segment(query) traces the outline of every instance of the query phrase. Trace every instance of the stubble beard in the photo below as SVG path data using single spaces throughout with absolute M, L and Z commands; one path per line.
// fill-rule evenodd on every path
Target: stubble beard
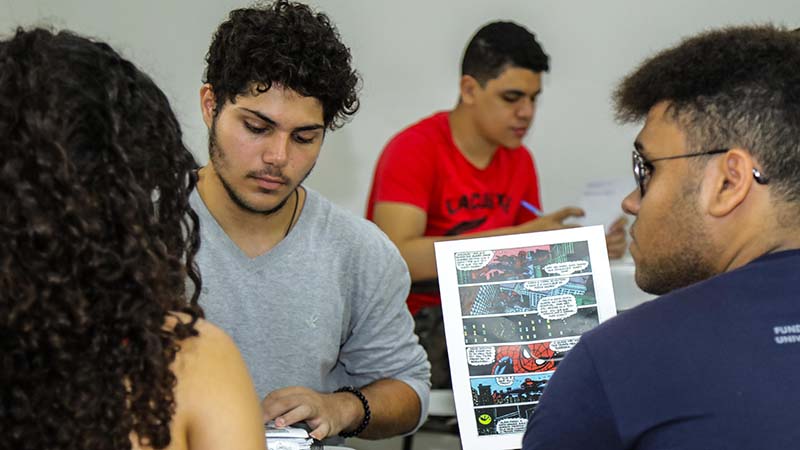
M 263 209 L 258 208 L 247 201 L 240 195 L 229 181 L 222 175 L 218 169 L 227 165 L 225 158 L 225 151 L 219 144 L 216 135 L 216 118 L 214 118 L 209 134 L 209 155 L 212 164 L 215 168 L 214 172 L 225 190 L 230 199 L 236 206 L 245 211 L 250 213 L 268 216 L 274 214 L 283 208 L 297 189 L 313 170 L 313 166 L 309 170 L 295 186 L 284 197 L 277 205 L 271 208 Z M 276 174 L 271 172 L 271 175 L 284 178 L 280 171 Z
M 635 280 L 640 289 L 653 295 L 662 295 L 707 279 L 716 275 L 711 260 L 714 250 L 709 237 L 709 232 L 701 220 L 693 201 L 697 193 L 690 189 L 684 191 L 681 199 L 673 206 L 670 220 L 673 226 L 663 226 L 662 237 L 678 235 L 668 252 L 663 252 L 659 255 L 654 255 L 648 260 L 636 261 Z M 670 245 L 669 239 L 663 239 L 663 245 Z

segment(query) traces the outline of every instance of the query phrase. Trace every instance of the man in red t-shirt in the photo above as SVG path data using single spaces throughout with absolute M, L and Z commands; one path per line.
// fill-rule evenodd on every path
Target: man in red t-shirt
M 584 214 L 579 208 L 567 207 L 547 215 L 536 215 L 531 209 L 541 210 L 536 170 L 530 152 L 521 143 L 533 120 L 537 97 L 541 91 L 541 72 L 548 70 L 548 58 L 532 33 L 519 25 L 509 22 L 493 22 L 481 28 L 468 44 L 463 60 L 459 102 L 453 111 L 436 113 L 399 133 L 386 146 L 377 164 L 368 204 L 367 217 L 378 225 L 397 246 L 409 267 L 413 284 L 408 305 L 417 322 L 417 331 L 433 365 L 432 385 L 444 388 L 450 384 L 444 341 L 433 243 L 467 234 L 471 237 L 490 236 L 569 228 L 563 221 Z M 626 248 L 624 218 L 610 228 L 607 243 L 610 257 L 621 257 Z

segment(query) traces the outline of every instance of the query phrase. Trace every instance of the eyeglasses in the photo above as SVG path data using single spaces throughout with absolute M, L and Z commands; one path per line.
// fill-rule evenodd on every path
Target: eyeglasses
M 654 169 L 653 163 L 659 161 L 693 157 L 719 154 L 728 152 L 731 149 L 719 149 L 702 152 L 670 156 L 658 158 L 647 161 L 637 148 L 632 151 L 633 169 L 634 177 L 638 185 L 641 197 L 645 196 L 646 187 L 649 180 Z M 757 183 L 764 185 L 768 183 L 768 178 L 761 174 L 758 169 L 753 168 L 753 175 Z

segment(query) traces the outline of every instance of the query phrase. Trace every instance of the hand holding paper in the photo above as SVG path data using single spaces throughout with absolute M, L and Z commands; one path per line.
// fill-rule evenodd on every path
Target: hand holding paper
M 584 187 L 580 203 L 586 214 L 578 222 L 583 226 L 596 225 L 603 225 L 606 233 L 606 242 L 609 259 L 620 259 L 626 254 L 627 250 L 626 226 L 628 222 L 621 209 L 621 202 L 628 193 L 635 187 L 629 177 L 608 179 L 590 180 Z
M 621 206 L 622 199 L 634 189 L 633 181 L 628 177 L 620 178 L 593 180 L 586 183 L 583 190 L 581 199 L 579 203 L 586 214 L 579 222 L 583 226 L 598 225 L 603 225 L 607 235 L 613 234 L 612 228 L 619 223 L 619 219 L 624 216 Z
M 276 427 L 285 427 L 304 421 L 311 429 L 310 436 L 320 440 L 336 434 L 360 420 L 361 406 L 356 397 L 349 394 L 329 394 L 317 392 L 307 388 L 298 386 L 294 386 L 276 390 L 268 394 L 262 402 L 265 422 L 274 420 Z

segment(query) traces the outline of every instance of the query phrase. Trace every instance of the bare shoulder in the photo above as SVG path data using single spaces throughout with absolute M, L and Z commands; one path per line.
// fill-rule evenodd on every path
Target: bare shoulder
M 179 341 L 180 350 L 177 355 L 174 365 L 176 375 L 180 374 L 191 378 L 201 378 L 209 373 L 204 371 L 219 367 L 223 367 L 228 364 L 240 361 L 241 357 L 237 348 L 231 337 L 220 328 L 212 323 L 203 319 L 198 319 L 194 325 L 199 335 Z M 174 316 L 170 316 L 164 325 L 173 328 L 178 320 L 187 324 L 191 317 L 183 313 L 174 313 Z
M 252 449 L 257 450 L 264 449 L 263 422 L 259 401 L 246 366 L 237 347 L 229 335 L 215 325 L 205 320 L 199 319 L 194 326 L 199 335 L 179 341 L 180 350 L 172 367 L 178 381 L 176 388 L 176 423 L 184 424 L 183 428 L 190 450 Z M 177 320 L 189 320 L 188 316 L 176 314 L 172 321 L 173 328 Z

